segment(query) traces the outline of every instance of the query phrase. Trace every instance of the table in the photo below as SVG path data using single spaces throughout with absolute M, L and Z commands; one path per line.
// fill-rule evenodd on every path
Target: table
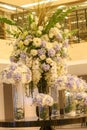
M 0 121 L 0 127 L 7 127 L 11 128 L 20 127 L 40 127 L 40 130 L 53 130 L 53 126 L 58 126 L 72 124 L 81 123 L 81 126 L 86 126 L 86 123 L 87 115 L 78 115 L 80 116 L 70 117 L 63 117 L 54 119 L 44 120 L 37 120 L 31 121 L 27 120 L 13 121 L 15 120 L 11 121 L 11 120 Z

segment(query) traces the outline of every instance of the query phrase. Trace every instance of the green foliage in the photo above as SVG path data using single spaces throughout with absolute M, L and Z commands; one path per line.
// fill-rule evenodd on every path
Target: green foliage
M 34 22 L 33 15 L 32 16 L 30 12 L 28 18 L 29 25 L 33 23 Z
M 7 24 L 16 26 L 16 23 L 13 21 L 5 17 L 0 16 L 0 22 L 3 22 Z
M 15 22 L 7 18 L 3 17 L 0 16 L 0 21 L 10 25 L 16 26 L 18 30 L 15 32 L 13 29 L 13 32 L 10 32 L 8 29 L 7 32 L 17 38 L 19 34 L 19 33 L 16 32 L 19 31 L 23 33 L 25 30 L 28 31 L 28 34 L 32 34 L 32 36 L 40 37 L 40 36 L 44 34 L 48 34 L 50 29 L 56 25 L 56 23 L 60 22 L 64 22 L 63 21 L 68 14 L 69 14 L 76 8 L 74 7 L 68 7 L 70 8 L 65 8 L 57 9 L 57 10 L 53 12 L 49 11 L 51 12 L 50 15 L 46 15 L 49 13 L 45 13 L 43 16 L 42 12 L 42 8 L 39 9 L 39 14 L 37 14 L 37 11 L 34 15 L 31 11 L 27 17 L 27 19 L 23 24 L 19 25 Z M 37 33 L 39 26 L 43 26 L 43 29 L 41 34 Z M 39 16 L 38 19 L 38 24 L 36 21 L 36 17 Z M 46 8 L 46 7 L 44 7 L 43 9 L 45 12 Z M 48 18 L 46 22 L 45 20 L 46 16 Z M 70 35 L 70 36 L 73 35 L 73 30 L 71 34 Z M 40 17 L 41 16 L 43 17 Z
M 57 9 L 50 18 L 47 25 L 45 26 L 44 33 L 48 33 L 50 29 L 56 25 L 56 23 L 63 21 L 66 16 L 72 12 L 75 8 L 76 7 L 73 7 L 69 8 L 64 9 L 66 10 L 61 9 Z

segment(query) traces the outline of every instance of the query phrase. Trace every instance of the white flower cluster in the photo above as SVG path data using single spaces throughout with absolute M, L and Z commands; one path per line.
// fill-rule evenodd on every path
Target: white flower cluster
M 19 57 L 19 59 L 23 59 L 25 60 L 25 64 L 31 69 L 33 74 L 33 78 L 32 80 L 34 84 L 34 87 L 36 87 L 42 76 L 42 73 L 44 73 L 45 77 L 46 82 L 47 80 L 47 85 L 50 86 L 54 83 L 55 79 L 62 74 L 64 74 L 66 73 L 65 64 L 66 63 L 65 59 L 66 59 L 68 55 L 67 56 L 68 39 L 65 31 L 61 31 L 61 29 L 57 28 L 60 26 L 56 26 L 50 29 L 48 34 L 44 34 L 39 36 L 40 37 L 34 36 L 30 33 L 32 32 L 25 31 L 21 34 L 20 35 L 15 43 L 14 48 L 13 55 L 12 53 L 11 60 L 12 60 Z M 43 30 L 39 30 L 41 28 L 37 27 L 39 29 L 37 30 L 41 31 Z
M 11 84 L 15 84 L 20 82 L 24 84 L 29 83 L 30 82 L 32 77 L 30 69 L 25 65 L 21 63 L 11 63 L 8 67 L 3 70 L 1 74 L 1 81 L 4 83 Z
M 49 95 L 41 93 L 40 93 L 34 97 L 33 102 L 36 106 L 52 106 L 53 104 L 53 98 Z

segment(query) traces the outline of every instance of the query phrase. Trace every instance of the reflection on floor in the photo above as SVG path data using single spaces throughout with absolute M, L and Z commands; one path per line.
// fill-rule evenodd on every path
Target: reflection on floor
M 71 124 L 71 125 L 62 126 L 54 127 L 54 130 L 87 130 L 87 127 L 81 127 L 81 124 L 74 124 L 76 125 Z M 34 128 L 0 128 L 0 130 L 39 130 L 39 126 L 38 128 L 36 127 L 32 127 Z
M 81 124 L 70 124 L 72 125 L 68 125 L 56 127 L 56 130 L 86 130 L 87 128 L 87 127 L 81 127 Z

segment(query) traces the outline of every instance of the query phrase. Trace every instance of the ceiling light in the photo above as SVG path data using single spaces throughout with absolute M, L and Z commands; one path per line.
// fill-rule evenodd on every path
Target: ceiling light
M 84 1 L 86 2 L 82 2 L 85 4 L 87 4 L 87 1 Z
M 66 5 L 60 5 L 62 6 L 58 6 L 58 10 L 59 9 L 66 7 Z
M 26 8 L 38 5 L 47 3 L 52 2 L 59 1 L 57 0 L 44 0 L 46 1 L 37 2 L 30 4 L 23 5 L 20 7 Z
M 16 8 L 5 4 L 1 4 L 0 2 L 0 7 L 1 7 L 11 10 L 16 10 Z

